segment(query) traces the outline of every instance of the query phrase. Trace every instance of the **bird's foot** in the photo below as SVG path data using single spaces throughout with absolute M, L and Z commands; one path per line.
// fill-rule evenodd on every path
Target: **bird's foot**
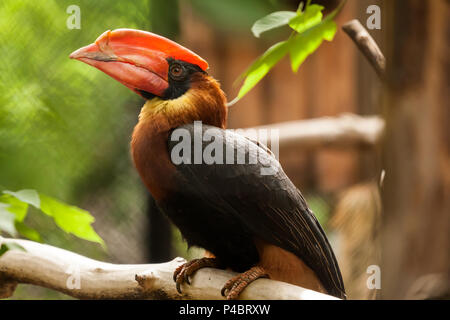
M 210 267 L 214 268 L 219 266 L 218 260 L 215 258 L 202 258 L 198 259 L 194 259 L 188 262 L 177 267 L 173 275 L 173 280 L 175 281 L 177 290 L 181 295 L 181 284 L 186 283 L 190 285 L 190 281 L 189 277 L 195 272 L 200 269 L 206 267 Z
M 242 291 L 252 282 L 257 279 L 262 278 L 269 278 L 269 276 L 263 268 L 259 266 L 255 266 L 249 270 L 234 277 L 227 281 L 221 291 L 222 296 L 226 297 L 227 300 L 233 300 L 237 299 Z

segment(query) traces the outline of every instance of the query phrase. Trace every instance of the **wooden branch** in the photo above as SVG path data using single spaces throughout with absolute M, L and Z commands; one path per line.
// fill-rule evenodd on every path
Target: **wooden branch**
M 383 79 L 385 75 L 386 65 L 386 60 L 378 45 L 361 23 L 355 19 L 345 24 L 342 28 L 355 43 L 359 49 L 365 56 L 369 62 L 374 68 L 380 78 Z
M 56 290 L 76 298 L 89 299 L 223 299 L 219 292 L 228 279 L 235 275 L 233 272 L 209 268 L 205 268 L 196 272 L 191 281 L 191 285 L 182 285 L 183 295 L 177 293 L 172 277 L 174 271 L 177 266 L 186 261 L 182 258 L 177 258 L 167 263 L 134 265 L 120 265 L 101 262 L 55 247 L 26 240 L 6 239 L 0 237 L 0 243 L 16 243 L 23 247 L 26 251 L 16 249 L 7 251 L 0 258 L 0 298 L 5 298 L 12 295 L 17 284 L 21 283 L 32 284 Z M 266 279 L 258 279 L 247 287 L 241 295 L 241 299 L 261 300 L 270 299 L 303 300 L 325 300 L 337 298 L 282 282 Z
M 377 116 L 370 116 L 364 117 L 352 114 L 345 114 L 338 117 L 328 117 L 296 121 L 286 122 L 250 128 L 255 130 L 264 129 L 268 129 L 268 139 L 270 143 L 270 129 L 279 130 L 279 147 L 298 147 L 304 149 L 308 148 L 331 147 L 374 147 L 380 142 L 384 129 L 384 120 Z M 251 138 L 249 132 L 243 133 Z

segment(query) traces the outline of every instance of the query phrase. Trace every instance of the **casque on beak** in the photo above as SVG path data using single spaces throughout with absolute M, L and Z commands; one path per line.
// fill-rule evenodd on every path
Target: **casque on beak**
M 109 30 L 100 35 L 94 43 L 79 49 L 70 54 L 70 58 L 79 60 L 97 68 L 139 94 L 143 91 L 148 92 L 161 97 L 169 86 L 168 73 L 169 64 L 168 59 L 170 58 L 196 64 L 205 71 L 208 67 L 207 62 L 193 52 L 174 42 L 161 36 L 152 33 L 139 30 L 129 29 L 118 29 L 111 31 Z

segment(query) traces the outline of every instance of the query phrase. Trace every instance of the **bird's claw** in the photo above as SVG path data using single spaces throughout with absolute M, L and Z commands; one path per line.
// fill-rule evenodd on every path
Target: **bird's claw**
M 262 278 L 268 278 L 269 276 L 263 268 L 258 266 L 254 266 L 249 270 L 232 278 L 226 282 L 224 286 L 221 291 L 221 295 L 225 297 L 228 300 L 233 300 L 237 299 L 243 290 L 252 282 L 257 279 Z
M 178 293 L 182 293 L 181 289 L 181 285 L 184 283 L 191 284 L 190 276 L 198 270 L 204 267 L 218 267 L 218 263 L 216 258 L 203 258 L 199 259 L 195 259 L 188 262 L 177 267 L 173 275 L 173 279 L 176 284 L 176 288 Z

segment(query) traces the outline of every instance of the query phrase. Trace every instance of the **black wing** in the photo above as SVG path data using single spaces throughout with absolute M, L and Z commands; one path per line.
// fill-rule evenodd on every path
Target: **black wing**
M 229 130 L 203 125 L 201 130 L 195 129 L 193 123 L 174 129 L 169 137 L 169 152 L 179 156 L 179 135 L 172 135 L 175 130 L 184 130 L 191 135 L 191 154 L 183 154 L 184 160 L 171 158 L 177 168 L 177 174 L 181 175 L 184 181 L 188 181 L 186 188 L 198 198 L 210 202 L 211 207 L 235 218 L 252 234 L 293 253 L 302 259 L 317 275 L 327 291 L 331 294 L 345 299 L 345 292 L 341 274 L 335 256 L 322 228 L 300 192 L 285 174 L 276 158 L 264 148 L 252 142 L 248 139 Z M 201 152 L 216 158 L 216 163 L 208 164 L 215 159 L 204 158 L 205 154 L 201 154 L 201 163 L 195 164 L 194 160 L 199 161 L 199 150 L 194 144 L 194 134 L 197 134 L 197 141 L 202 141 L 201 137 L 206 134 L 211 140 L 202 142 Z M 197 151 L 197 158 L 193 155 Z

